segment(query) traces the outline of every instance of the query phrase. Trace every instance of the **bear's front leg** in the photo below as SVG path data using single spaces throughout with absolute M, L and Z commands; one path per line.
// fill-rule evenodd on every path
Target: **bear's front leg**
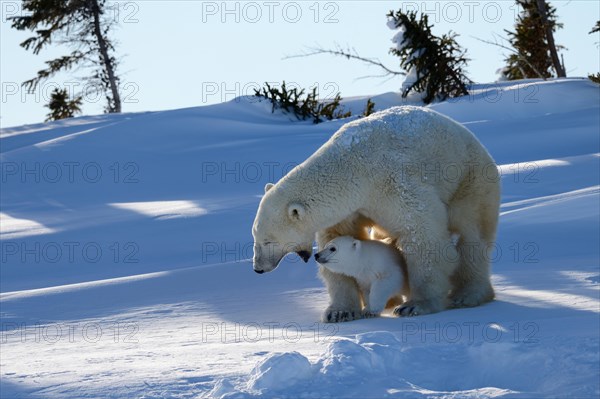
M 345 322 L 362 318 L 360 294 L 358 285 L 354 279 L 337 273 L 332 272 L 321 266 L 319 266 L 320 275 L 326 285 L 330 299 L 330 303 L 322 317 L 322 322 L 327 323 Z
M 394 276 L 389 276 L 388 278 L 374 281 L 370 289 L 368 305 L 367 303 L 363 314 L 365 318 L 379 317 L 384 309 L 389 299 L 394 296 L 394 294 L 399 292 L 402 281 Z

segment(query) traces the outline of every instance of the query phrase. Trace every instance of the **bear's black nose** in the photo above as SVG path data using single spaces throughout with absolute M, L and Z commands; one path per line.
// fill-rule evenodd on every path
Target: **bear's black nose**
M 297 252 L 297 253 L 303 260 L 306 264 L 308 262 L 311 256 L 311 252 L 302 250 L 302 251 Z
M 264 270 L 260 270 L 254 269 L 255 272 L 259 274 L 263 274 L 264 272 Z
M 320 256 L 319 253 L 316 253 L 314 256 L 315 260 L 318 261 Z

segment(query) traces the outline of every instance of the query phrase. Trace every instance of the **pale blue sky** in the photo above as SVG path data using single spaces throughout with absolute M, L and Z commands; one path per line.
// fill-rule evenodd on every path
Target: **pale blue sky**
M 512 28 L 517 10 L 511 1 L 258 1 L 254 2 L 190 1 L 125 1 L 110 3 L 111 12 L 119 24 L 111 36 L 118 41 L 118 53 L 122 58 L 119 70 L 122 80 L 123 112 L 130 112 L 182 108 L 222 102 L 239 95 L 252 94 L 252 89 L 265 82 L 293 82 L 303 87 L 317 86 L 323 97 L 340 91 L 343 96 L 368 95 L 398 90 L 402 78 L 358 78 L 380 74 L 379 69 L 356 62 L 324 55 L 284 60 L 285 56 L 297 54 L 312 46 L 333 48 L 336 44 L 353 47 L 363 56 L 375 58 L 396 69 L 397 59 L 388 53 L 394 33 L 386 27 L 386 12 L 402 7 L 428 13 L 437 35 L 452 30 L 460 34 L 458 42 L 466 48 L 471 59 L 468 74 L 475 82 L 493 82 L 506 51 L 477 41 L 474 37 L 492 39 L 494 33 L 505 35 L 503 30 Z M 7 18 L 20 12 L 20 1 L 2 0 L 0 32 L 0 78 L 2 85 L 0 126 L 5 127 L 43 121 L 47 112 L 44 106 L 53 88 L 70 81 L 70 87 L 79 88 L 76 77 L 84 71 L 61 75 L 47 81 L 35 95 L 25 93 L 19 84 L 44 67 L 44 61 L 66 53 L 65 49 L 51 48 L 36 56 L 18 46 L 29 34 L 11 29 Z M 569 76 L 583 76 L 600 70 L 599 35 L 587 35 L 600 16 L 600 2 L 593 0 L 552 1 L 565 28 L 556 33 L 556 42 L 569 48 L 563 55 Z M 103 98 L 85 97 L 84 115 L 101 113 L 104 105 Z

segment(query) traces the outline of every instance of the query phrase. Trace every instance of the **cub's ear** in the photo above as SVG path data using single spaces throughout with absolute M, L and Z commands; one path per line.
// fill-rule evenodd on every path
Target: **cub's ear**
M 306 211 L 303 205 L 299 203 L 290 203 L 288 207 L 288 216 L 293 220 L 301 220 L 304 218 Z
M 267 183 L 264 188 L 264 192 L 266 193 L 275 185 L 272 183 Z
M 362 243 L 358 240 L 354 240 L 352 244 L 352 249 L 355 250 L 359 249 L 361 244 Z

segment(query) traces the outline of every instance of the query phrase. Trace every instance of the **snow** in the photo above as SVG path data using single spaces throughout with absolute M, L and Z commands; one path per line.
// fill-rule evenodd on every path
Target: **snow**
M 401 51 L 410 44 L 405 39 L 406 27 L 403 25 L 396 26 L 397 22 L 393 17 L 387 20 L 387 25 L 391 30 L 395 30 L 395 33 L 391 40 L 395 45 L 396 50 Z M 419 78 L 416 67 L 412 66 L 407 72 L 402 84 L 401 89 L 402 93 L 406 92 L 409 88 L 417 82 Z M 426 49 L 420 48 L 414 50 L 412 54 L 408 57 L 407 61 L 410 61 L 421 56 Z M 420 95 L 423 96 L 422 92 Z
M 395 31 L 395 34 L 391 40 L 395 45 L 397 50 L 400 51 L 404 48 L 406 44 L 404 43 L 405 39 L 404 35 L 406 31 L 406 27 L 403 24 L 397 25 L 398 21 L 394 18 L 389 18 L 386 24 L 388 28 Z
M 286 390 L 311 376 L 311 363 L 307 358 L 297 352 L 268 355 L 264 360 L 260 361 L 250 373 L 248 384 L 248 389 L 261 391 Z
M 120 209 L 129 210 L 150 217 L 162 219 L 167 219 L 183 217 L 197 217 L 208 213 L 207 210 L 199 206 L 192 201 L 150 201 L 146 202 L 114 203 L 107 205 Z
M 404 40 L 405 40 L 404 33 L 405 35 L 405 30 L 404 26 L 400 26 L 397 30 L 391 41 L 396 44 L 396 48 L 399 52 L 400 51 L 405 47 Z
M 406 27 L 403 25 L 397 26 L 397 22 L 394 18 L 390 18 L 387 22 L 388 28 L 396 32 L 390 41 L 395 44 L 396 51 L 401 51 L 410 44 L 405 39 Z M 416 67 L 412 66 L 407 72 L 402 84 L 401 89 L 402 93 L 406 92 L 413 85 L 417 82 L 419 78 Z M 410 61 L 421 56 L 424 51 L 423 47 L 415 50 L 406 61 Z
M 275 272 L 257 276 L 251 268 L 252 246 L 251 226 L 265 183 L 277 180 L 313 152 L 348 120 L 330 121 L 317 125 L 270 112 L 270 105 L 248 97 L 217 105 L 161 112 L 83 117 L 59 122 L 2 129 L 1 138 L 0 394 L 1 398 L 125 398 L 382 397 L 505 398 L 592 397 L 600 396 L 600 231 L 600 90 L 585 79 L 507 82 L 476 86 L 472 95 L 430 106 L 463 123 L 477 135 L 501 167 L 503 193 L 498 239 L 493 255 L 493 281 L 498 299 L 487 305 L 406 319 L 384 317 L 339 324 L 318 323 L 327 302 L 327 293 L 317 276 L 313 259 L 307 264 L 290 254 Z M 345 100 L 345 105 L 359 113 L 371 97 L 379 109 L 406 103 L 396 92 Z
M 14 218 L 7 214 L 0 212 L 0 223 L 3 227 L 0 231 L 0 238 L 7 239 L 23 237 L 31 235 L 46 234 L 51 233 L 54 231 L 33 220 Z
M 405 93 L 406 92 L 418 81 L 419 77 L 417 72 L 417 68 L 413 66 L 410 69 L 406 75 L 405 79 L 403 81 L 401 88 L 401 92 Z

